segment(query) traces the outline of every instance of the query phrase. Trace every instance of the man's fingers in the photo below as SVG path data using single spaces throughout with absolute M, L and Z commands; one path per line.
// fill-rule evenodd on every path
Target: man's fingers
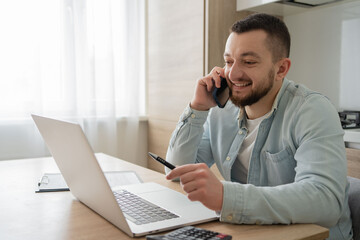
M 176 178 L 180 177 L 181 176 L 186 173 L 193 171 L 196 169 L 196 164 L 188 164 L 181 166 L 177 167 L 170 172 L 166 177 L 166 179 L 170 180 Z
M 212 75 L 208 76 L 206 78 L 202 79 L 203 83 L 206 87 L 207 91 L 210 92 L 214 87 L 214 80 Z
M 214 67 L 211 72 L 212 80 L 213 78 L 216 87 L 219 88 L 220 88 L 221 84 L 221 80 L 220 77 L 224 77 L 225 76 L 224 73 L 224 69 L 219 67 Z
M 170 180 L 176 178 L 183 176 L 183 175 L 197 170 L 198 169 L 208 168 L 207 167 L 207 165 L 203 163 L 199 163 L 197 164 L 188 164 L 181 166 L 177 167 L 170 172 L 166 177 L 166 179 Z
M 198 201 L 203 202 L 204 198 L 205 200 L 204 193 L 204 189 L 195 189 L 195 190 L 189 193 L 188 194 L 187 196 L 189 200 L 194 201 Z
M 220 88 L 221 84 L 221 80 L 220 77 L 223 76 L 224 76 L 224 69 L 219 67 L 214 67 L 208 76 L 202 79 L 202 84 L 205 85 L 206 85 L 207 91 L 210 92 L 216 87 L 216 88 Z
M 198 188 L 196 181 L 192 181 L 190 182 L 189 182 L 185 184 L 184 185 L 181 181 L 183 189 L 186 193 L 190 194 L 188 193 L 190 193 L 197 190 Z

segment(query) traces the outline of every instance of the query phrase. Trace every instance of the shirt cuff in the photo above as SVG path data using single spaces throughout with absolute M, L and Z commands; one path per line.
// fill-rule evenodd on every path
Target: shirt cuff
M 180 117 L 180 121 L 183 122 L 187 121 L 193 124 L 198 124 L 203 125 L 205 122 L 207 118 L 209 111 L 199 111 L 191 108 L 189 103 Z
M 222 209 L 220 213 L 220 221 L 232 223 L 241 223 L 242 218 L 243 214 L 244 204 L 244 197 L 243 191 L 244 193 L 244 188 L 242 184 L 230 182 L 228 181 L 222 181 L 223 186 L 224 190 L 223 201 Z

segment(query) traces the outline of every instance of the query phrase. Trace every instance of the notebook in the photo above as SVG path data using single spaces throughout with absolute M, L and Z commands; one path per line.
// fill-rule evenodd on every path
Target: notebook
M 61 173 L 44 173 L 37 185 L 36 193 L 49 192 L 64 191 L 68 191 L 70 190 L 67 185 Z M 142 183 L 142 181 L 137 174 L 133 171 L 108 171 L 104 173 L 106 178 L 111 188 L 112 187 L 116 187 L 120 185 L 127 185 L 137 183 Z
M 96 157 L 79 124 L 67 122 L 35 115 L 31 115 L 63 176 L 72 193 L 78 200 L 110 222 L 131 237 L 142 236 L 152 233 L 169 230 L 187 225 L 192 225 L 218 219 L 217 214 L 213 211 L 208 209 L 199 202 L 191 202 L 185 195 L 156 183 L 141 183 L 111 188 L 96 158 Z M 115 194 L 127 194 L 125 193 L 134 194 L 131 196 L 134 200 L 134 195 L 151 205 L 155 205 L 173 214 L 172 218 L 159 219 L 158 221 L 146 223 L 137 221 L 134 214 L 129 213 L 128 209 L 118 204 L 124 204 L 120 196 L 115 197 Z M 134 205 L 135 211 L 138 205 Z

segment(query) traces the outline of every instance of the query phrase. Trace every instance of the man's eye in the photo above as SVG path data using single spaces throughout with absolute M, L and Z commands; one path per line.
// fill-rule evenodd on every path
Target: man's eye
M 245 61 L 243 62 L 247 65 L 252 65 L 256 63 L 255 61 Z

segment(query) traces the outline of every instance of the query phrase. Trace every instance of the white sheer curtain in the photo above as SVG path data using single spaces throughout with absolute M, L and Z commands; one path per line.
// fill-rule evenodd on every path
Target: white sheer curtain
M 139 118 L 145 115 L 145 5 L 144 0 L 18 0 L 5 1 L 0 0 L 0 27 L 1 31 L 0 48 L 0 159 L 41 155 L 47 152 L 41 139 L 29 117 L 31 113 L 80 122 L 94 150 L 121 157 L 124 153 L 127 157 L 134 158 L 134 153 L 124 152 L 124 138 L 136 140 L 139 133 Z M 129 132 L 130 127 L 131 136 L 124 136 L 124 131 Z

